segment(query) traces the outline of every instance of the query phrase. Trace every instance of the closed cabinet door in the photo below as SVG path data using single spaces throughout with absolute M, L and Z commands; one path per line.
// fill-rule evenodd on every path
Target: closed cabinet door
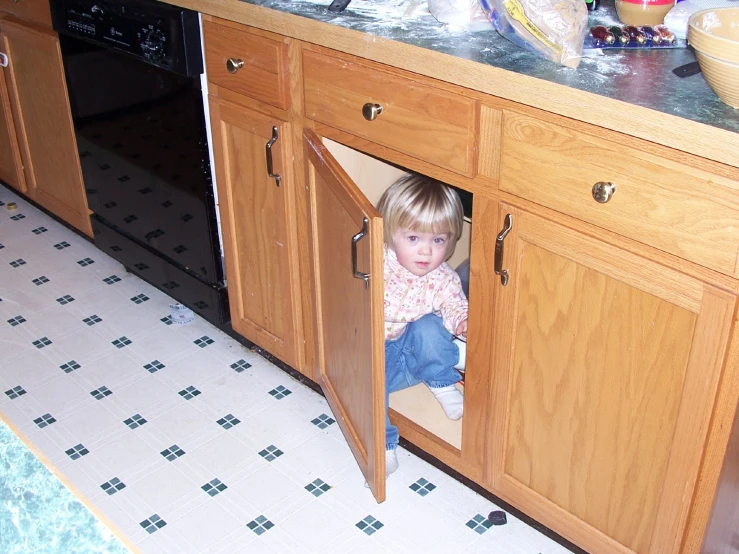
M 5 75 L 3 71 L 0 71 L 0 180 L 8 184 L 21 192 L 25 192 L 26 188 L 19 148 L 16 136 L 16 131 L 11 110 Z
M 55 33 L 35 29 L 4 20 L 1 26 L 2 51 L 8 56 L 8 66 L 5 70 L 13 116 L 21 152 L 29 196 L 65 221 L 88 234 L 92 234 L 68 98 L 58 38 Z
M 385 390 L 383 316 L 383 219 L 311 130 L 304 130 L 307 181 L 310 191 L 311 248 L 316 302 L 316 333 L 320 384 L 339 425 L 370 488 L 379 503 L 385 500 Z
M 493 311 L 491 392 L 485 481 L 493 492 L 589 551 L 601 553 L 678 553 L 687 522 L 737 298 L 697 279 L 503 203 L 499 205 L 497 227 L 490 235 L 485 279 L 496 282 Z
M 293 233 L 287 229 L 293 219 L 289 216 L 291 185 L 287 162 L 291 157 L 288 144 L 288 124 L 264 114 L 228 103 L 211 96 L 210 106 L 219 209 L 221 219 L 232 326 L 238 333 L 290 365 L 297 366 L 298 317 L 295 288 L 297 284 Z

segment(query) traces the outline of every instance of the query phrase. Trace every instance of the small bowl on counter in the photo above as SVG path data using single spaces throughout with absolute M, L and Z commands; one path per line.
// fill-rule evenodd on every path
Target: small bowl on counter
M 735 108 L 739 108 L 739 7 L 706 9 L 695 13 L 689 18 L 688 42 L 695 50 L 697 60 L 707 82 L 723 102 Z

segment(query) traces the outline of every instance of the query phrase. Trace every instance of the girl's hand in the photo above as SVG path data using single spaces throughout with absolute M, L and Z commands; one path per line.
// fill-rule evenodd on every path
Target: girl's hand
M 467 327 L 467 319 L 466 319 L 461 322 L 458 325 L 456 329 L 456 333 L 454 334 L 462 336 L 466 339 Z

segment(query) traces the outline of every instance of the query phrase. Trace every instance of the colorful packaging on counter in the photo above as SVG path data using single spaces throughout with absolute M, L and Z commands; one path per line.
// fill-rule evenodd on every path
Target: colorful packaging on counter
M 596 25 L 590 28 L 590 32 L 584 42 L 584 49 L 629 48 L 681 48 L 687 46 L 686 41 L 677 39 L 674 34 L 665 25 L 645 26 L 623 25 Z
M 576 68 L 581 61 L 583 41 L 588 32 L 588 11 L 583 1 L 540 0 L 480 0 L 481 4 L 490 17 L 493 26 L 502 36 L 517 45 L 565 67 Z

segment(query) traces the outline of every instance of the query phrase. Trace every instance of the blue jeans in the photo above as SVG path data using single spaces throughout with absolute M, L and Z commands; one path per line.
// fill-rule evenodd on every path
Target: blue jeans
M 439 388 L 451 385 L 460 380 L 460 374 L 453 368 L 459 361 L 459 349 L 452 341 L 452 335 L 444 328 L 441 317 L 433 314 L 428 314 L 408 324 L 403 335 L 396 340 L 385 340 L 386 400 L 386 450 L 396 449 L 398 445 L 398 429 L 391 424 L 388 416 L 389 394 L 421 383 L 431 388 Z

